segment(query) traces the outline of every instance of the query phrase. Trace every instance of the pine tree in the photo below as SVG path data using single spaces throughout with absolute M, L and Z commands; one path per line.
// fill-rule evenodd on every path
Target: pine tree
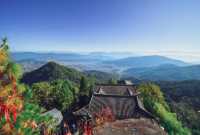
M 8 39 L 4 38 L 2 44 L 0 47 L 0 134 L 3 135 L 15 134 L 18 135 L 35 134 L 39 134 L 39 124 L 42 124 L 46 119 L 46 123 L 50 120 L 48 116 L 43 116 L 40 114 L 41 110 L 39 107 L 31 103 L 30 104 L 23 95 L 28 93 L 25 88 L 23 84 L 20 84 L 18 80 L 22 74 L 20 66 L 11 61 L 10 57 L 9 57 L 7 40 Z
M 90 92 L 89 85 L 88 81 L 86 77 L 82 76 L 80 82 L 80 95 L 83 96 L 84 95 L 89 96 L 89 90 Z

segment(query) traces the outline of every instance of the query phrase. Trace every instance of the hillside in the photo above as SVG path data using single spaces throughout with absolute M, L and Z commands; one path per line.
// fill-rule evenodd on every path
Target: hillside
M 74 82 L 79 83 L 80 80 L 83 75 L 89 79 L 91 79 L 95 80 L 96 83 L 108 83 L 108 81 L 112 79 L 116 79 L 116 81 L 119 77 L 119 75 L 115 73 L 111 73 L 93 70 L 90 70 L 81 72 L 75 69 L 68 66 L 61 65 L 55 62 L 49 62 L 45 64 L 37 69 L 34 68 L 36 68 L 40 65 L 42 65 L 42 62 L 35 67 L 31 67 L 32 63 L 34 63 L 35 62 L 30 61 L 30 65 L 27 64 L 23 65 L 23 63 L 20 63 L 24 66 L 29 66 L 28 67 L 36 70 L 31 71 L 23 74 L 22 81 L 23 82 L 27 84 L 32 84 L 38 82 L 47 81 L 51 81 L 59 79 L 65 80 L 69 80 Z M 27 62 L 26 60 L 25 64 Z
M 126 76 L 133 76 L 140 79 L 145 80 L 151 80 L 156 81 L 160 80 L 169 81 L 175 81 L 192 80 L 200 80 L 200 65 L 186 66 L 182 67 L 174 65 L 169 64 L 166 65 L 158 66 L 158 67 L 140 68 L 131 68 L 125 71 L 124 71 L 123 75 Z
M 130 67 L 135 68 L 146 67 L 150 67 L 159 66 L 165 64 L 172 64 L 180 66 L 183 66 L 188 65 L 184 62 L 179 60 L 171 59 L 166 57 L 155 55 L 151 55 L 153 56 L 148 56 L 134 57 L 130 57 L 117 60 L 105 62 L 108 64 L 111 64 L 122 67 L 127 67 L 125 68 Z
M 186 80 L 188 81 L 175 82 L 177 81 L 172 82 L 166 81 L 162 81 L 156 82 L 161 88 L 162 90 L 165 94 L 169 102 L 183 102 L 189 105 L 194 108 L 197 112 L 198 111 L 200 110 L 200 85 L 199 87 L 200 81 L 198 80 Z
M 168 82 L 164 81 L 160 82 L 156 82 L 161 88 L 161 89 L 164 93 L 168 103 L 169 103 L 173 111 L 177 114 L 178 118 L 182 121 L 183 124 L 192 130 L 192 134 L 195 135 L 199 135 L 200 133 L 200 112 L 199 114 L 200 106 L 200 97 L 200 81 L 196 80 L 189 80 L 191 81 L 173 82 Z
M 75 82 L 79 82 L 81 77 L 84 75 L 80 72 L 74 69 L 66 67 L 62 65 L 60 65 L 54 62 L 48 62 L 48 63 L 44 65 L 38 69 L 35 70 L 24 74 L 22 79 L 22 83 L 23 82 L 27 84 L 30 84 L 38 82 L 47 81 L 51 81 L 59 79 L 65 80 L 69 80 Z

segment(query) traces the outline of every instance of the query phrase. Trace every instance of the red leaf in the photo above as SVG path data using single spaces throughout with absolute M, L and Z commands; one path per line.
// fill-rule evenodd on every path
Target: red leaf
M 12 113 L 13 113 L 13 117 L 15 123 L 17 118 L 17 113 L 15 108 Z
M 5 117 L 7 122 L 10 122 L 10 118 L 9 113 L 7 108 L 5 108 L 5 112 L 3 113 L 5 113 Z

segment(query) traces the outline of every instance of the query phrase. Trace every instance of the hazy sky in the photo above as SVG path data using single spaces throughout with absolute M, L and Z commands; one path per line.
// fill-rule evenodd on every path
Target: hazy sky
M 151 54 L 159 54 L 196 61 L 200 60 L 200 0 L 0 0 L 0 37 L 7 36 L 10 42 L 11 51 L 75 51 L 79 52 L 102 51 L 118 51 L 116 52 L 127 51 L 136 53 Z

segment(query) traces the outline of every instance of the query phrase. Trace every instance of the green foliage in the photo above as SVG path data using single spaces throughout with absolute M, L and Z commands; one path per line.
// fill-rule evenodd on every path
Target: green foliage
M 84 95 L 89 96 L 90 92 L 89 83 L 88 79 L 86 77 L 82 76 L 80 82 L 80 95 L 83 96 Z
M 80 90 L 79 95 L 81 96 L 85 96 L 90 97 L 91 95 L 92 89 L 94 88 L 95 82 L 96 81 L 95 78 L 91 77 L 90 78 L 88 77 L 82 76 L 80 82 Z
M 152 111 L 153 113 L 152 107 L 154 104 L 155 103 L 159 103 L 163 105 L 168 111 L 169 109 L 169 107 L 165 101 L 165 99 L 162 92 L 161 93 L 160 87 L 154 84 L 150 83 L 145 83 L 147 84 L 141 84 L 139 87 L 139 91 L 140 91 L 144 101 L 143 101 L 145 105 L 145 106 L 147 109 Z
M 160 118 L 160 121 L 163 127 L 165 127 L 165 130 L 168 131 L 169 135 L 189 135 L 191 134 L 189 130 L 187 128 L 183 128 L 182 124 L 181 122 L 177 120 L 177 117 L 175 113 L 172 113 L 166 110 L 164 106 L 163 108 L 163 105 L 157 102 L 156 102 L 153 107 L 154 111 L 156 115 L 156 116 Z
M 192 134 L 195 135 L 200 135 L 200 113 L 199 113 L 191 106 L 187 104 L 189 103 L 185 103 L 181 101 L 182 102 L 177 103 L 175 102 L 171 103 L 171 106 L 173 110 L 177 113 L 179 119 L 182 121 L 183 125 L 184 125 L 191 129 Z
M 158 117 L 162 125 L 168 133 L 170 135 L 191 135 L 190 131 L 186 128 L 183 127 L 181 122 L 177 120 L 177 117 L 175 113 L 170 112 L 170 111 L 169 107 L 165 101 L 163 94 L 158 86 L 154 84 L 149 83 L 147 84 L 142 84 L 139 86 L 139 90 L 141 93 L 141 94 L 145 107 L 157 117 Z
M 54 95 L 52 95 L 55 99 L 55 100 L 58 104 L 59 108 L 63 111 L 67 111 L 65 110 L 68 109 L 73 102 L 75 97 L 74 96 L 75 90 L 76 92 L 75 88 L 76 89 L 72 84 L 70 81 L 66 80 L 65 81 L 61 80 L 58 80 L 51 83 L 51 84 L 53 87 L 54 85 L 52 93 Z
M 45 116 L 41 115 L 42 113 L 42 112 L 41 108 L 37 105 L 30 103 L 25 103 L 24 106 L 24 108 L 21 114 L 17 119 L 17 121 L 15 125 L 15 127 L 17 130 L 21 130 L 24 134 L 35 134 L 39 135 L 40 133 L 40 129 L 38 128 L 34 128 L 34 131 L 31 126 L 30 128 L 28 124 L 32 124 L 37 123 L 37 127 L 38 126 L 41 124 L 48 125 L 50 124 L 55 120 L 49 116 Z M 54 130 L 56 129 L 52 129 L 50 130 Z M 20 126 L 24 125 L 23 126 L 23 127 Z M 33 124 L 32 126 L 34 126 Z M 25 121 L 27 122 L 24 122 Z
M 58 80 L 47 83 L 49 82 L 44 82 L 36 83 L 32 85 L 33 95 L 33 100 L 40 105 L 48 109 L 57 108 L 63 111 L 64 111 L 67 109 L 69 109 L 70 105 L 73 103 L 76 98 L 76 93 L 78 93 L 78 88 L 71 82 L 67 80 Z
M 9 49 L 8 45 L 8 41 L 6 37 L 2 39 L 2 43 L 0 47 L 1 48 L 2 48 L 7 54 Z
M 13 62 L 9 62 L 7 66 L 7 69 L 9 70 L 5 71 L 9 74 L 11 73 L 17 78 L 15 79 L 19 79 L 22 75 L 22 69 L 20 65 Z
M 50 109 L 49 106 L 53 106 L 54 104 L 54 98 L 52 96 L 53 94 L 52 93 L 53 89 L 48 82 L 40 82 L 42 83 L 37 83 L 33 84 L 31 88 L 33 93 L 33 98 L 31 99 L 33 99 L 35 103 L 39 104 L 39 105 L 44 107 L 44 106 L 48 109 Z

